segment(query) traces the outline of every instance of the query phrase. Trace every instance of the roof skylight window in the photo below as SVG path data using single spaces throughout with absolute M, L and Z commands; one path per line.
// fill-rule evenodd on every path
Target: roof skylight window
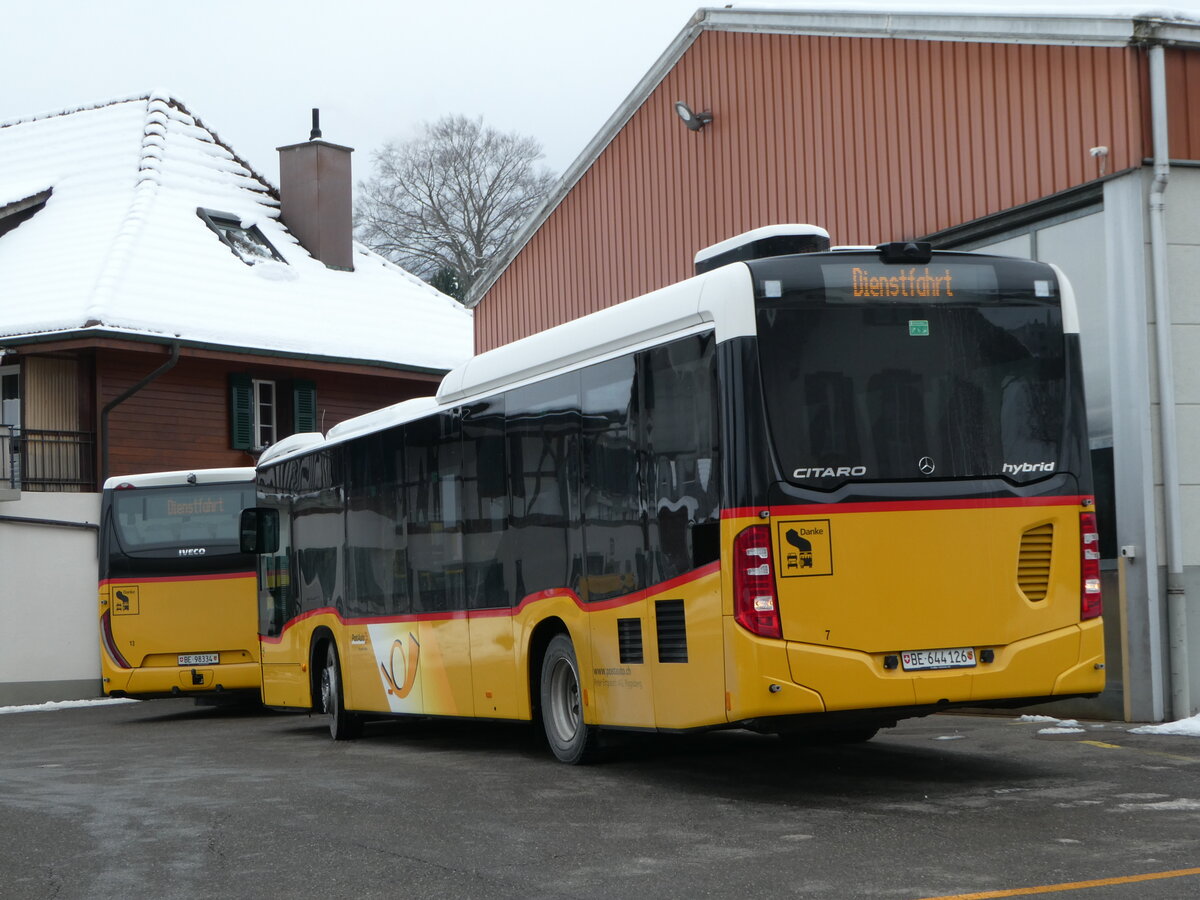
M 52 189 L 47 189 L 19 200 L 5 204 L 0 204 L 0 236 L 4 235 L 29 219 L 44 207 L 52 193 Z
M 248 266 L 268 260 L 286 263 L 283 257 L 279 254 L 256 225 L 245 226 L 236 215 L 198 208 L 197 214 L 231 251 Z

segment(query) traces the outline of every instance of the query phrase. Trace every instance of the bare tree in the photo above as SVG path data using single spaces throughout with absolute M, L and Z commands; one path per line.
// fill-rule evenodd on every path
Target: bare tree
M 556 179 L 548 169 L 534 166 L 543 154 L 538 141 L 515 133 L 501 133 L 465 116 L 447 116 L 425 125 L 419 137 L 399 142 L 390 142 L 373 154 L 374 170 L 370 178 L 360 183 L 355 213 L 357 236 L 369 247 L 461 300 L 495 254 L 503 248 L 521 226 L 524 220 L 542 204 Z

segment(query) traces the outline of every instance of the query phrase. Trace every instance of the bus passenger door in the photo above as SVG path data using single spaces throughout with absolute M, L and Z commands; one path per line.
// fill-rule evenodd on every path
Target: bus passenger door
M 306 708 L 312 704 L 307 672 L 307 646 L 298 646 L 300 629 L 288 629 L 287 625 L 298 611 L 291 534 L 291 519 L 288 509 L 279 509 L 278 514 L 279 541 L 276 549 L 259 557 L 258 580 L 260 652 L 262 664 L 262 695 L 264 705 Z

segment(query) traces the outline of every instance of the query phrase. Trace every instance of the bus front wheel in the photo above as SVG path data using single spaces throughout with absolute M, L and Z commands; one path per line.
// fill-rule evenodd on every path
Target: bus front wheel
M 320 695 L 321 711 L 329 716 L 329 728 L 331 736 L 334 740 L 348 740 L 356 738 L 361 734 L 362 726 L 361 718 L 345 709 L 338 653 L 335 645 L 331 640 L 326 646 L 326 656 L 320 679 Z
M 577 658 L 570 637 L 565 634 L 558 634 L 550 641 L 543 658 L 540 686 L 541 714 L 548 743 L 556 758 L 568 764 L 576 764 L 589 761 L 594 757 L 598 743 L 597 728 L 585 724 Z

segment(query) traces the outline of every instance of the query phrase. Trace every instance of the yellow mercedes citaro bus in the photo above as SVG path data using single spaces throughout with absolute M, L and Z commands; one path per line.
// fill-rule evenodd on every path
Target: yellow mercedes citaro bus
M 146 698 L 192 695 L 198 698 L 257 698 L 260 688 L 255 569 L 256 558 L 240 551 L 238 527 L 241 510 L 255 505 L 254 469 L 246 467 L 142 474 L 109 478 L 103 486 L 99 554 L 99 604 L 103 692 L 111 696 Z
M 920 242 L 831 251 L 824 230 L 804 226 L 765 228 L 697 253 L 697 277 L 475 357 L 446 376 L 435 398 L 411 401 L 274 445 L 258 461 L 258 507 L 243 514 L 243 549 L 261 554 L 258 582 L 264 703 L 326 714 L 335 740 L 356 736 L 365 717 L 414 715 L 540 721 L 553 754 L 570 764 L 590 758 L 603 728 L 666 732 L 741 727 L 801 740 L 862 741 L 901 719 L 959 707 L 1005 707 L 1100 692 L 1104 683 L 1098 544 L 1086 432 L 1077 314 L 1070 286 L 1054 266 L 1026 260 L 933 250 Z

